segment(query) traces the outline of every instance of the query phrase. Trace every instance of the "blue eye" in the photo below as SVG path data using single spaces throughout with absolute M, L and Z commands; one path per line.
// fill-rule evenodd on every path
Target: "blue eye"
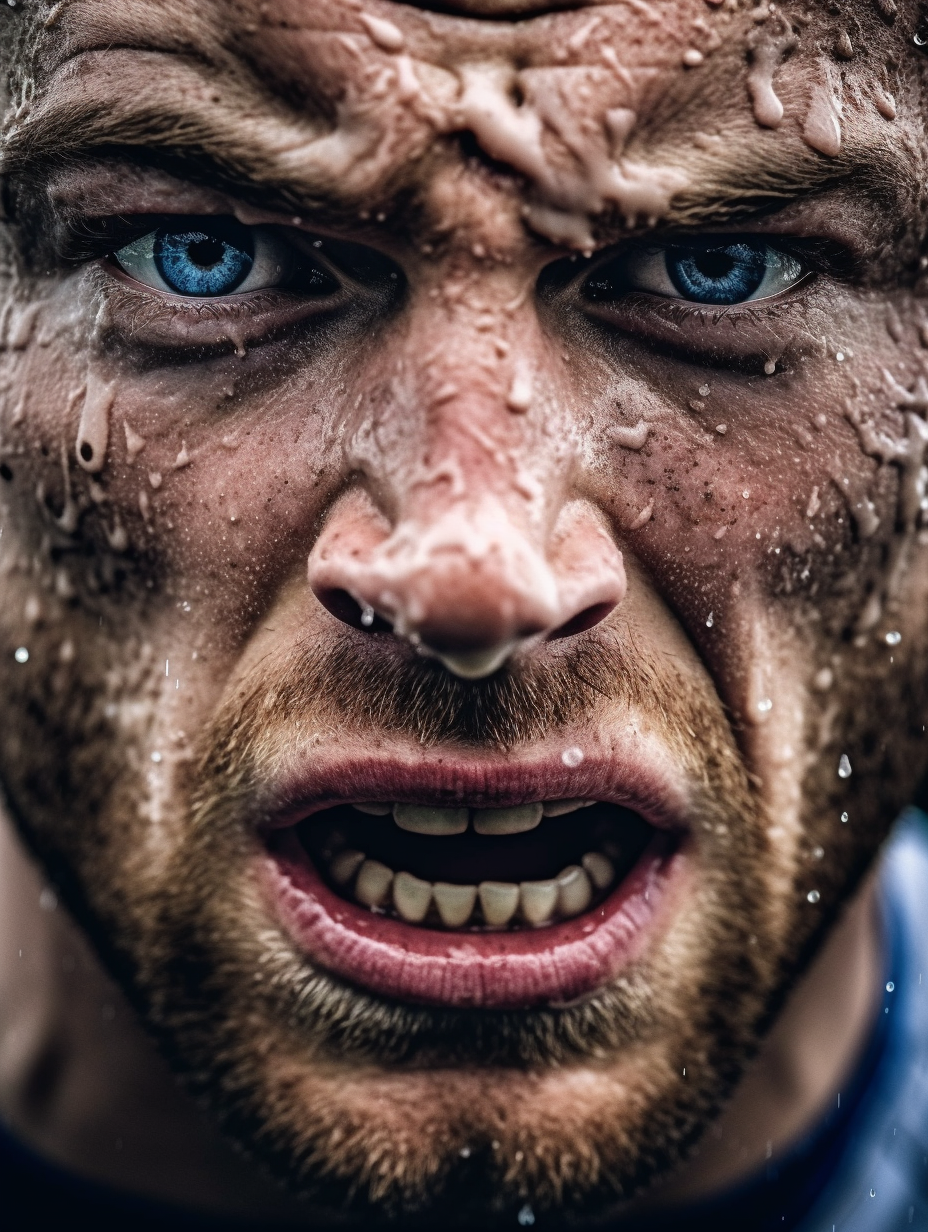
M 299 258 L 272 228 L 263 226 L 249 227 L 232 218 L 186 218 L 148 233 L 117 251 L 113 259 L 130 276 L 153 289 L 189 298 L 214 298 L 279 286 L 291 278 L 301 265 Z M 333 281 L 314 266 L 311 272 L 320 288 L 325 281 L 331 286 Z
M 204 297 L 230 294 L 244 282 L 254 263 L 254 244 L 246 228 L 241 228 L 242 234 L 231 239 L 200 229 L 176 232 L 160 229 L 155 235 L 152 254 L 155 267 L 170 289 L 181 295 Z
M 762 284 L 767 273 L 768 261 L 765 249 L 742 243 L 736 243 L 717 248 L 669 250 L 666 254 L 666 268 L 672 283 L 684 298 L 697 302 L 711 304 L 735 304 L 750 299 Z
M 724 242 L 705 242 L 684 246 L 672 245 L 634 249 L 601 266 L 588 280 L 587 293 L 595 300 L 608 300 L 635 290 L 667 298 L 714 306 L 730 306 L 773 296 L 797 284 L 805 274 L 804 266 L 792 255 L 763 242 L 739 240 Z

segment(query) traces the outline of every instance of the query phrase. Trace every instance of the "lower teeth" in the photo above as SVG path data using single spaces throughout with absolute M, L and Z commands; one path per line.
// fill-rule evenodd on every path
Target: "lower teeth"
M 587 852 L 582 859 L 582 866 L 569 865 L 554 879 L 519 883 L 484 881 L 478 885 L 443 882 L 431 883 L 404 871 L 395 873 L 380 861 L 366 858 L 363 853 L 348 849 L 332 858 L 329 868 L 330 877 L 342 890 L 351 890 L 356 901 L 374 910 L 393 909 L 405 922 L 421 924 L 431 915 L 448 929 L 479 925 L 500 928 L 515 922 L 523 922 L 536 927 L 577 916 L 588 909 L 595 895 L 608 889 L 615 880 L 614 865 L 602 852 Z
M 493 879 L 465 883 L 444 879 L 431 880 L 403 868 L 389 867 L 390 834 L 373 814 L 358 819 L 356 811 L 343 807 L 330 811 L 328 827 L 318 817 L 300 827 L 303 840 L 326 877 L 340 893 L 377 913 L 391 914 L 409 924 L 430 928 L 471 929 L 538 928 L 577 917 L 597 904 L 630 868 L 645 845 L 650 828 L 638 817 L 629 827 L 632 842 L 616 843 L 610 827 L 601 821 L 573 837 L 595 843 L 577 861 L 566 864 L 556 876 L 524 881 Z M 443 856 L 459 838 L 414 836 L 418 859 L 409 856 L 415 868 L 424 846 L 430 858 L 439 843 Z M 495 856 L 496 844 L 524 841 L 524 835 L 503 839 L 479 838 Z M 564 852 L 564 821 L 544 823 L 558 828 L 558 848 Z M 385 857 L 382 861 L 362 849 L 369 843 Z M 598 810 L 590 809 L 583 818 L 591 818 Z M 599 806 L 599 811 L 610 809 L 614 806 Z

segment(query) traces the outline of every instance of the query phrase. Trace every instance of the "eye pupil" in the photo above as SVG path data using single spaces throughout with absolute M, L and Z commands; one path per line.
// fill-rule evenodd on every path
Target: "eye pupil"
M 186 249 L 191 262 L 205 269 L 210 269 L 221 263 L 227 246 L 220 240 L 211 237 L 192 241 Z
M 695 262 L 697 270 L 709 280 L 719 280 L 729 275 L 734 267 L 734 262 L 728 253 L 716 251 L 710 251 L 696 257 Z

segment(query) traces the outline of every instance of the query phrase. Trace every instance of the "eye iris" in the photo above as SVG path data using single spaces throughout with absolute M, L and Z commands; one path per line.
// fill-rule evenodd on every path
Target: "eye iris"
M 668 274 L 677 290 L 686 298 L 697 302 L 724 305 L 742 302 L 751 296 L 762 283 L 768 267 L 768 251 L 766 246 L 758 247 L 742 243 L 735 243 L 723 247 L 708 249 L 673 249 L 666 256 Z
M 154 244 L 153 255 L 157 269 L 169 287 L 179 294 L 205 297 L 229 294 L 244 281 L 253 265 L 253 253 L 250 238 L 243 227 L 243 235 L 235 237 L 235 242 L 228 238 L 198 230 L 178 232 L 159 231 Z

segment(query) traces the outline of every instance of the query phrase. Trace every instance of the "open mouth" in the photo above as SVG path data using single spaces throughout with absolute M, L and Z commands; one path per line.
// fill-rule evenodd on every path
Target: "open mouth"
M 631 767 L 622 789 L 614 782 L 615 762 L 587 763 L 585 775 L 569 772 L 583 794 L 560 797 L 567 770 L 444 763 L 431 767 L 341 762 L 316 774 L 314 783 L 296 778 L 289 803 L 266 832 L 261 877 L 275 913 L 296 945 L 317 968 L 366 991 L 394 999 L 450 1007 L 520 1008 L 564 1005 L 590 995 L 617 977 L 652 941 L 663 904 L 687 882 L 689 865 L 686 824 L 678 820 L 680 797 L 655 757 L 649 774 L 640 762 Z M 528 803 L 519 794 L 533 778 L 545 791 Z M 344 799 L 350 782 L 358 795 Z M 628 807 L 640 797 L 645 808 Z
M 301 846 L 327 885 L 338 895 L 371 911 L 421 928 L 475 932 L 545 928 L 581 916 L 597 907 L 635 866 L 655 832 L 638 814 L 614 804 L 574 799 L 521 804 L 507 808 L 445 808 L 398 802 L 363 802 L 326 809 L 295 827 Z

